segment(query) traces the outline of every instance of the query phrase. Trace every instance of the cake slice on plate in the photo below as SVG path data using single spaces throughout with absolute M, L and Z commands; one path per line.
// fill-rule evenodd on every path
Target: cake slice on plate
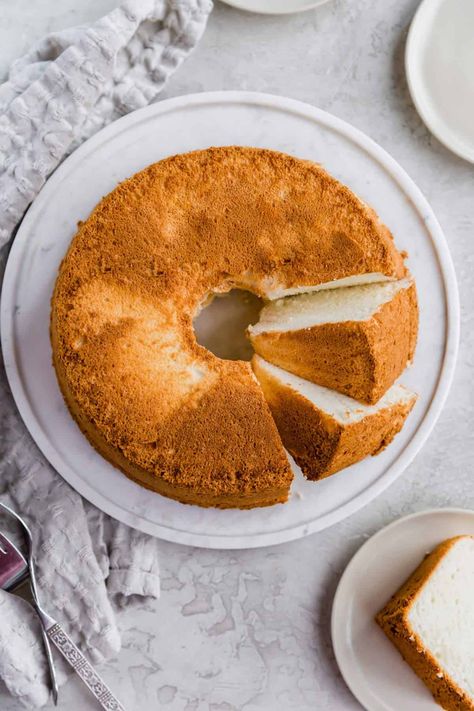
M 374 404 L 387 391 L 414 356 L 418 325 L 418 311 L 415 285 L 409 278 L 395 281 L 361 285 L 302 294 L 271 302 L 263 308 L 259 322 L 248 329 L 249 337 L 256 352 L 270 362 L 315 383 L 338 391 L 365 403 Z
M 313 480 L 322 479 L 370 455 L 375 455 L 387 446 L 402 427 L 416 400 L 416 395 L 401 385 L 393 385 L 376 405 L 365 405 L 345 395 L 310 382 L 269 363 L 256 354 L 252 361 L 254 371 L 261 385 L 285 447 L 292 455 L 306 477 Z
M 474 711 L 474 536 L 465 535 L 449 539 L 438 546 L 425 559 L 376 617 L 376 621 L 415 672 L 431 691 L 436 701 L 447 711 Z

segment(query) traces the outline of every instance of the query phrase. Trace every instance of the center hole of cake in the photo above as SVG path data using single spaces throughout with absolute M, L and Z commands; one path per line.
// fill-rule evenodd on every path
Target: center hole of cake
M 194 320 L 194 329 L 197 342 L 220 358 L 231 360 L 251 360 L 253 353 L 253 349 L 245 334 L 248 326 L 257 322 L 264 301 L 250 292 L 239 289 L 234 289 L 224 294 L 216 294 L 210 304 L 205 307 Z

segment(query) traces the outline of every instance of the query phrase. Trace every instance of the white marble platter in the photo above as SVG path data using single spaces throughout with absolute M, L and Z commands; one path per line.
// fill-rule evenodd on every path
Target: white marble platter
M 269 545 L 291 540 L 328 527 L 369 503 L 401 474 L 425 441 L 435 423 L 447 395 L 456 359 L 459 331 L 459 307 L 456 280 L 445 239 L 428 203 L 399 165 L 373 141 L 343 121 L 306 104 L 280 97 L 244 92 L 219 92 L 190 95 L 160 102 L 117 121 L 84 144 L 52 176 L 24 218 L 10 254 L 2 295 L 1 332 L 6 369 L 17 405 L 30 432 L 44 454 L 64 478 L 87 499 L 116 518 L 143 531 L 171 541 L 212 548 L 243 548 Z M 319 162 L 373 206 L 395 235 L 397 246 L 410 252 L 409 266 L 417 280 L 420 303 L 420 334 L 414 365 L 403 375 L 402 382 L 419 392 L 419 400 L 403 431 L 386 451 L 317 484 L 305 481 L 298 471 L 288 503 L 264 509 L 222 511 L 182 505 L 141 488 L 112 467 L 93 450 L 67 412 L 52 369 L 49 336 L 49 302 L 58 266 L 76 229 L 77 222 L 86 218 L 99 199 L 129 175 L 168 155 L 214 145 L 252 145 L 284 151 Z

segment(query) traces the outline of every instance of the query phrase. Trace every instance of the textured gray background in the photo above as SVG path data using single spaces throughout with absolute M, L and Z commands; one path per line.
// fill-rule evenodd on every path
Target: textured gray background
M 124 648 L 118 660 L 107 665 L 102 671 L 129 710 L 164 708 L 170 711 L 331 711 L 360 708 L 342 681 L 333 658 L 329 630 L 331 602 L 338 579 L 351 556 L 369 535 L 399 516 L 429 507 L 452 506 L 474 507 L 474 481 L 472 461 L 474 453 L 474 332 L 474 167 L 449 153 L 426 131 L 409 98 L 404 75 L 403 52 L 408 27 L 418 0 L 335 0 L 315 10 L 300 15 L 273 18 L 242 13 L 217 3 L 201 45 L 174 77 L 163 96 L 215 89 L 241 89 L 267 91 L 303 100 L 336 114 L 369 134 L 400 162 L 429 199 L 448 239 L 458 275 L 462 309 L 461 349 L 453 387 L 442 417 L 421 453 L 399 481 L 362 511 L 326 531 L 300 541 L 268 549 L 237 552 L 208 551 L 161 543 L 162 597 L 158 604 L 122 615 Z M 6 72 L 9 63 L 45 32 L 94 19 L 117 4 L 113 0 L 0 0 L 0 76 Z M 78 711 L 89 708 L 89 700 L 74 679 L 62 690 L 59 710 Z M 18 706 L 0 691 L 0 709 L 14 711 Z

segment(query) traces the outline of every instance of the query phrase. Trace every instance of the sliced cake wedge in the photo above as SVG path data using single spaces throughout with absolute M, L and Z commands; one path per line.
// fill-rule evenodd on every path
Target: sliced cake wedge
M 248 328 L 248 334 L 255 351 L 270 362 L 315 383 L 334 389 L 360 401 L 371 404 L 376 403 L 398 377 L 413 357 L 416 344 L 418 325 L 418 311 L 415 284 L 409 279 L 326 290 L 289 297 L 268 303 L 262 310 L 259 322 Z
M 444 541 L 431 552 L 376 617 L 376 621 L 415 672 L 431 691 L 436 701 L 447 711 L 474 711 L 474 535 L 463 535 Z
M 292 455 L 306 477 L 313 480 L 322 479 L 370 455 L 375 455 L 387 446 L 402 427 L 416 400 L 417 395 L 400 385 L 393 385 L 376 405 L 365 405 L 345 395 L 305 380 L 274 365 L 255 355 L 252 360 L 252 366 L 262 388 L 285 447 Z

